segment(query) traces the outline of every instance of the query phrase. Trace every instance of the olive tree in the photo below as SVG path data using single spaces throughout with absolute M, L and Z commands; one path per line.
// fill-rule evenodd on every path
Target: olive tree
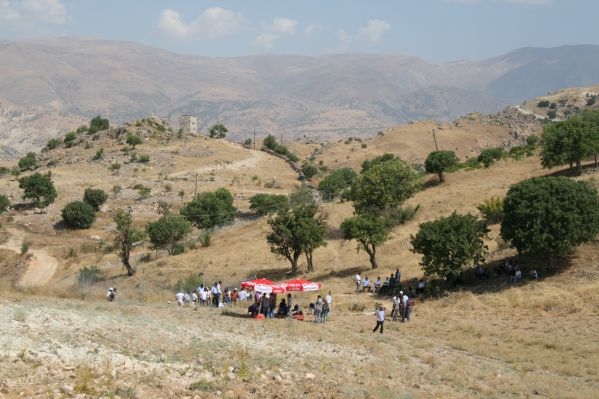
M 444 182 L 444 177 L 443 172 L 448 169 L 456 165 L 458 162 L 455 152 L 451 151 L 435 151 L 430 153 L 427 157 L 425 161 L 425 169 L 427 173 L 434 173 L 438 174 L 439 180 L 440 182 Z
M 341 225 L 341 230 L 345 240 L 357 240 L 357 251 L 363 250 L 368 253 L 372 269 L 376 269 L 378 265 L 376 258 L 376 254 L 377 248 L 385 242 L 388 238 L 390 231 L 383 217 L 364 214 L 355 216 L 344 220 Z

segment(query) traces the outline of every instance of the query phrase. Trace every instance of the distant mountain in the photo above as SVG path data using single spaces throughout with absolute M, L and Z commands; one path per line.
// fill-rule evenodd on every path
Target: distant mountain
M 19 106 L 87 118 L 102 114 L 117 123 L 153 114 L 168 118 L 176 126 L 179 113 L 197 113 L 203 131 L 219 117 L 230 129 L 233 138 L 247 137 L 254 128 L 260 135 L 283 132 L 287 137 L 323 137 L 371 134 L 385 127 L 413 120 L 428 119 L 448 120 L 469 112 L 494 112 L 506 106 L 562 87 L 588 85 L 599 82 L 599 46 L 567 46 L 548 49 L 523 48 L 493 59 L 432 64 L 412 56 L 346 54 L 318 56 L 271 55 L 233 58 L 212 58 L 177 54 L 132 43 L 83 38 L 51 38 L 0 42 L 0 97 Z M 0 136 L 7 129 L 0 121 Z M 12 141 L 34 139 L 19 137 Z M 11 147 L 11 140 L 2 143 Z

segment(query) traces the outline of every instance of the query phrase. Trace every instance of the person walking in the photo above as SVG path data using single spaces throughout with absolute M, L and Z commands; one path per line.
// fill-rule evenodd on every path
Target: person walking
M 401 298 L 397 294 L 393 296 L 392 301 L 392 312 L 391 317 L 392 315 L 392 321 L 397 322 L 400 311 L 401 303 Z
M 403 323 L 408 316 L 407 314 L 408 310 L 408 302 L 409 298 L 406 293 L 404 293 L 400 291 L 401 301 L 401 322 Z
M 385 309 L 383 306 L 379 306 L 379 307 L 375 313 L 376 315 L 376 325 L 372 332 L 375 333 L 379 328 L 380 326 L 380 334 L 383 334 L 384 323 L 385 317 Z
M 318 295 L 315 303 L 314 312 L 314 323 L 319 323 L 323 320 L 321 320 L 323 305 L 323 300 L 321 296 L 322 295 Z
M 332 298 L 331 291 L 329 291 L 327 295 L 325 297 L 325 302 L 327 303 L 328 307 L 328 312 L 330 312 L 332 308 Z
M 355 277 L 356 291 L 356 293 L 359 293 L 361 288 L 361 273 L 359 272 L 358 271 Z

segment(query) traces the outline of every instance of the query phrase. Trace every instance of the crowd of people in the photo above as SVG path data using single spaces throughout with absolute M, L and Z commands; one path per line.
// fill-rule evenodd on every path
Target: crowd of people
M 248 304 L 248 314 L 253 317 L 266 318 L 282 318 L 304 320 L 305 315 L 302 307 L 296 302 L 290 292 L 277 303 L 277 294 L 271 293 L 254 292 L 248 288 L 239 290 L 235 288 L 231 289 L 227 287 L 222 289 L 222 281 L 213 284 L 210 289 L 202 284 L 196 290 L 190 291 L 179 290 L 174 296 L 178 306 L 190 305 L 195 306 L 205 306 L 222 307 L 228 305 L 236 305 L 239 301 Z M 332 298 L 331 291 L 325 296 L 318 295 L 313 303 L 309 304 L 308 315 L 313 315 L 315 323 L 325 323 L 329 316 L 332 305 Z

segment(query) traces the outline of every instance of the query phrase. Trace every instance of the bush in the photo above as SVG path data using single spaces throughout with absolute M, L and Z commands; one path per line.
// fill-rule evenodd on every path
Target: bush
M 555 119 L 557 115 L 556 110 L 551 110 L 547 113 L 547 117 L 550 119 Z
M 116 174 L 120 169 L 121 168 L 121 164 L 118 162 L 114 162 L 116 163 L 112 163 L 108 168 L 111 172 Z
M 526 145 L 532 147 L 536 147 L 539 143 L 539 137 L 533 134 L 531 135 L 529 135 L 526 139 Z
M 188 292 L 189 291 L 193 291 L 198 288 L 202 284 L 204 284 L 204 281 L 202 277 L 197 275 L 191 275 L 190 275 L 183 279 L 178 280 L 172 288 L 178 291 Z
M 494 148 L 487 148 L 481 151 L 481 152 L 477 158 L 478 162 L 482 163 L 486 168 L 493 164 L 497 160 L 503 158 L 506 154 L 505 150 L 499 146 Z
M 64 139 L 64 143 L 67 148 L 72 147 L 75 143 L 76 137 L 77 139 L 77 134 L 74 132 L 69 132 L 65 135 Z
M 318 169 L 313 165 L 309 163 L 307 163 L 302 166 L 301 170 L 304 175 L 307 179 L 311 179 L 313 177 L 318 173 Z
M 289 196 L 289 206 L 292 208 L 297 208 L 301 206 L 311 206 L 316 204 L 313 193 L 311 189 L 305 186 L 302 186 L 295 189 Z
M 26 156 L 21 158 L 18 163 L 18 166 L 21 172 L 22 171 L 33 170 L 37 168 L 37 163 L 36 154 L 32 152 L 30 152 L 26 154 Z
M 103 203 L 108 199 L 108 195 L 104 191 L 100 189 L 96 189 L 86 188 L 84 194 L 83 201 L 88 204 L 94 209 L 98 211 Z
M 0 176 L 3 176 L 9 173 L 10 171 L 10 169 L 6 167 L 0 166 Z
M 7 196 L 0 194 L 0 214 L 6 212 L 9 208 L 11 204 L 10 205 L 10 201 Z
M 250 205 L 250 209 L 254 212 L 259 216 L 263 216 L 268 214 L 275 213 L 288 208 L 288 200 L 287 196 L 283 195 L 267 194 L 260 193 L 253 196 L 249 199 Z
M 588 99 L 586 105 L 590 107 L 591 106 L 595 104 L 597 100 L 598 96 L 597 95 L 593 95 L 589 98 Z
M 151 188 L 146 186 L 142 186 L 137 189 L 141 200 L 143 200 L 149 198 L 151 195 Z
M 253 142 L 252 139 L 249 138 L 244 141 L 243 145 L 247 147 L 251 147 Z
M 138 162 L 143 163 L 148 163 L 150 160 L 150 156 L 146 154 L 141 154 L 138 159 Z
M 546 100 L 541 100 L 537 105 L 537 107 L 541 108 L 545 108 L 549 107 L 550 103 L 550 101 Z
M 549 108 L 553 110 L 557 108 L 557 104 L 555 103 L 551 103 L 549 107 Z
M 329 175 L 324 178 L 318 185 L 318 190 L 324 201 L 329 201 L 342 196 L 343 192 L 348 191 L 351 186 L 357 177 L 357 173 L 351 168 L 341 168 L 335 170 Z
M 47 143 L 45 149 L 48 150 L 52 150 L 58 147 L 61 143 L 61 141 L 60 140 L 56 138 L 51 138 Z
M 405 224 L 412 220 L 420 208 L 420 204 L 415 207 L 409 206 L 393 209 L 386 213 L 385 218 L 386 223 L 389 228 L 393 228 L 399 225 Z
M 66 205 L 62 212 L 62 219 L 67 226 L 73 228 L 86 229 L 90 227 L 95 220 L 95 213 L 93 207 L 82 201 L 75 201 Z
M 103 148 L 99 148 L 96 152 L 96 153 L 92 159 L 95 160 L 99 160 L 103 158 L 104 150 Z
M 87 129 L 88 134 L 93 134 L 99 131 L 108 130 L 109 128 L 109 123 L 108 119 L 104 119 L 99 115 L 98 115 L 91 120 L 89 129 Z M 80 132 L 78 128 L 78 133 L 84 132 L 85 125 L 79 128 L 83 130 Z
M 476 206 L 477 208 L 483 215 L 488 224 L 496 224 L 501 222 L 503 218 L 503 199 L 498 197 L 493 197 Z

